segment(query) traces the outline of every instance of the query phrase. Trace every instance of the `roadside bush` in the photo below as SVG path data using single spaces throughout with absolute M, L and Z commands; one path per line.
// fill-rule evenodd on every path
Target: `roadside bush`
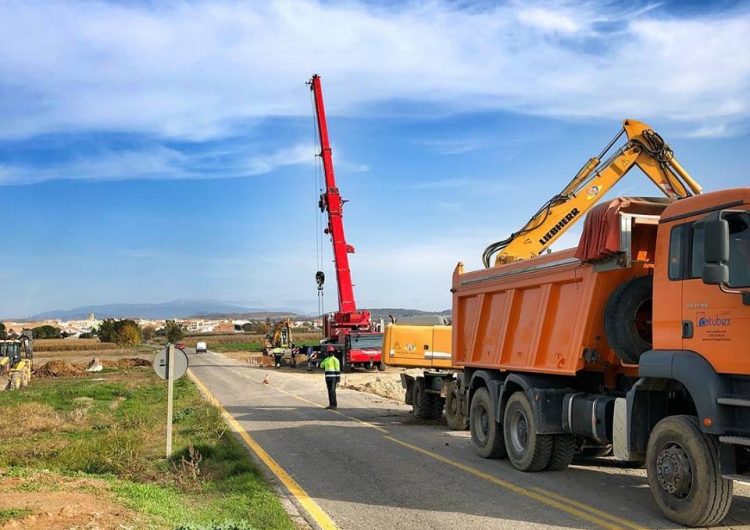
M 39 326 L 32 329 L 34 338 L 37 339 L 51 339 L 62 338 L 60 329 L 50 325 L 42 325 L 44 326 Z

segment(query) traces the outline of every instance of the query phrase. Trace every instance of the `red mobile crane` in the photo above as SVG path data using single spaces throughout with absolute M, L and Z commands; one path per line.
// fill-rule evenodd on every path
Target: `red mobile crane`
M 336 184 L 331 149 L 323 100 L 320 76 L 315 74 L 308 83 L 313 94 L 317 125 L 321 150 L 320 155 L 322 160 L 324 177 L 324 188 L 320 196 L 319 205 L 321 212 L 326 213 L 328 223 L 323 232 L 331 237 L 336 274 L 338 297 L 338 311 L 323 316 L 325 340 L 325 344 L 335 344 L 341 353 L 344 367 L 351 369 L 355 366 L 360 366 L 384 368 L 381 362 L 382 332 L 375 331 L 369 310 L 357 309 L 347 254 L 356 252 L 354 247 L 346 242 L 343 221 L 343 200 Z M 321 291 L 325 275 L 320 270 L 315 276 Z

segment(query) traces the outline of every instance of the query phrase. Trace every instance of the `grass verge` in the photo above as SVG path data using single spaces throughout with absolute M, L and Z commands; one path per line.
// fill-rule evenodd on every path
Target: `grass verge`
M 18 442 L 0 444 L 0 481 L 24 480 L 14 491 L 34 492 L 36 488 L 42 498 L 55 488 L 65 488 L 65 479 L 35 487 L 31 479 L 43 470 L 79 480 L 95 479 L 97 485 L 91 486 L 92 494 L 108 496 L 110 500 L 135 513 L 143 526 L 170 528 L 294 528 L 282 506 L 250 459 L 245 449 L 228 431 L 218 410 L 204 400 L 192 382 L 185 378 L 175 382 L 174 437 L 174 456 L 168 460 L 164 457 L 166 401 L 166 384 L 155 376 L 150 368 L 135 368 L 125 371 L 108 371 L 84 378 L 66 379 L 36 379 L 23 391 L 0 393 L 0 439 Z M 0 505 L 0 521 L 25 518 L 29 513 Z M 78 480 L 75 487 L 77 492 L 85 491 Z

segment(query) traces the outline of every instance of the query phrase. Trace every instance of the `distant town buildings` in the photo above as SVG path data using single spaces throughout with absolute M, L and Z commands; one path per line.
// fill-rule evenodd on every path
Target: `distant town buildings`
M 103 320 L 98 318 L 91 312 L 85 320 L 73 320 L 65 321 L 58 319 L 52 319 L 41 321 L 4 321 L 8 333 L 20 334 L 23 330 L 48 325 L 59 328 L 65 338 L 78 338 L 96 332 Z M 194 318 L 190 319 L 174 319 L 183 326 L 187 334 L 236 333 L 243 332 L 243 327 L 247 324 L 267 322 L 265 319 L 249 320 L 210 319 Z M 291 323 L 294 328 L 319 329 L 322 325 L 321 318 L 305 320 L 296 320 Z M 165 320 L 143 319 L 134 319 L 141 328 L 151 327 L 156 331 L 165 327 Z

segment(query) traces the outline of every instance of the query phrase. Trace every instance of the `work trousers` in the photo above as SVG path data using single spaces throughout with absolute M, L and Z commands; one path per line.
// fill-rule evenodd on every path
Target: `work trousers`
M 337 402 L 336 389 L 338 382 L 337 378 L 333 377 L 326 377 L 326 382 L 328 393 L 329 402 L 329 406 L 336 408 L 337 406 Z

